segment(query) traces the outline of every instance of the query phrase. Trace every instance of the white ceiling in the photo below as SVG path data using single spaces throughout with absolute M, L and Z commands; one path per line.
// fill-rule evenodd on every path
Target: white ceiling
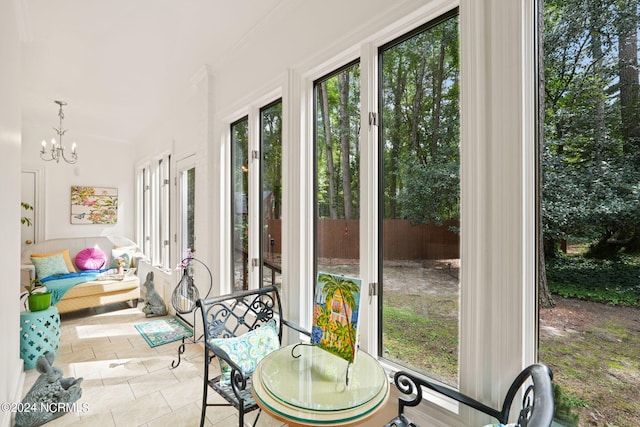
M 274 14 L 286 0 L 17 0 L 21 9 L 18 13 L 23 39 L 22 59 L 23 75 L 23 122 L 25 126 L 57 126 L 57 107 L 53 100 L 66 100 L 64 127 L 74 133 L 108 140 L 131 141 L 181 93 L 187 88 L 192 77 L 206 64 L 214 67 L 257 26 Z

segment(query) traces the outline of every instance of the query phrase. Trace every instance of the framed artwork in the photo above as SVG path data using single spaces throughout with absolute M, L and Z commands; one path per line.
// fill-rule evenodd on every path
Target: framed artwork
M 315 290 L 311 339 L 311 344 L 318 346 L 331 353 L 353 363 L 356 355 L 358 335 L 358 324 L 361 289 L 361 279 L 326 273 L 318 273 Z
M 71 224 L 117 224 L 118 192 L 117 188 L 94 187 L 88 186 L 71 186 Z

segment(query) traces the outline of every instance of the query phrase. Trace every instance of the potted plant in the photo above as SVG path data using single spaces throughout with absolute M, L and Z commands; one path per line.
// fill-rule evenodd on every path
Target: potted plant
M 20 221 L 22 225 L 31 226 L 32 224 L 32 220 L 28 215 L 27 217 L 25 212 L 24 216 L 22 216 Z M 21 206 L 23 210 L 28 211 L 33 211 L 34 209 L 35 208 L 31 205 L 25 202 L 21 202 Z
M 51 300 L 52 296 L 51 292 L 47 292 L 46 288 L 37 277 L 36 279 L 31 280 L 29 284 L 25 286 L 25 292 L 21 295 L 21 299 L 25 298 L 25 309 L 28 305 L 28 310 L 32 312 L 45 310 L 49 308 L 51 304 Z

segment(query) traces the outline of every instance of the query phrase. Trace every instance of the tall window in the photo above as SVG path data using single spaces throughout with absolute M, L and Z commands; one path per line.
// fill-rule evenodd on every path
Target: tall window
M 171 267 L 170 252 L 170 208 L 169 204 L 170 200 L 170 158 L 159 160 L 158 167 L 158 201 L 157 212 L 158 216 L 157 231 L 158 235 L 157 237 L 158 261 L 160 266 L 168 271 Z
M 147 163 L 146 165 L 138 169 L 136 176 L 136 206 L 137 210 L 136 225 L 136 238 L 143 253 L 148 257 L 151 255 L 151 218 L 150 214 L 151 208 L 151 201 L 150 168 Z
M 359 141 L 360 119 L 360 63 L 353 63 L 334 73 L 315 82 L 314 88 L 315 108 L 315 243 L 316 270 L 321 272 L 341 274 L 354 277 L 359 276 L 359 260 L 360 256 L 359 243 L 360 222 L 359 195 L 359 169 L 360 152 Z
M 149 261 L 156 267 L 167 270 L 171 269 L 170 250 L 170 224 L 169 201 L 171 168 L 170 167 L 171 157 L 168 153 L 161 156 L 138 168 L 136 179 L 137 183 L 136 189 L 137 193 L 137 239 Z
M 180 260 L 185 258 L 189 254 L 195 252 L 195 231 L 194 227 L 195 213 L 195 185 L 196 169 L 193 165 L 193 159 L 187 159 L 177 163 L 179 177 L 178 184 L 178 234 L 179 238 L 178 257 Z
M 260 278 L 263 284 L 281 284 L 282 227 L 282 101 L 278 100 L 260 110 L 261 167 L 260 191 L 261 227 L 261 239 L 260 244 L 262 257 Z
M 640 419 L 640 409 L 636 403 L 640 397 L 639 376 L 640 330 L 638 326 L 640 299 L 640 82 L 639 60 L 640 6 L 637 0 L 607 1 L 572 1 L 544 0 L 544 29 L 544 64 L 543 121 L 539 127 L 544 137 L 542 156 L 542 231 L 544 255 L 540 277 L 539 346 L 540 361 L 552 367 L 556 387 L 556 415 L 563 425 L 636 426 Z
M 458 17 L 450 14 L 380 48 L 379 54 L 380 134 L 380 232 L 380 311 L 381 357 L 395 363 L 454 385 L 458 384 L 459 276 L 460 259 L 459 254 L 460 170 Z
M 248 150 L 249 137 L 248 128 L 248 118 L 246 117 L 231 125 L 231 177 L 232 199 L 231 205 L 232 231 L 232 250 L 233 277 L 232 290 L 248 289 L 248 260 L 249 224 L 249 205 L 248 201 L 249 187 L 248 173 L 249 175 Z

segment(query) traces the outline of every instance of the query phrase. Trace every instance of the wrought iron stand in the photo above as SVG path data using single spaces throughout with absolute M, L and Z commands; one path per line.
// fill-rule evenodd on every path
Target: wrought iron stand
M 199 296 L 198 290 L 194 283 L 191 274 L 191 262 L 196 261 L 203 265 L 209 273 L 210 283 L 205 299 L 208 298 L 212 288 L 212 277 L 211 270 L 201 261 L 195 258 L 189 256 L 181 261 L 180 265 L 183 269 L 183 275 L 172 295 L 172 304 L 177 316 L 191 327 L 193 332 L 192 337 L 183 337 L 181 343 L 178 348 L 178 359 L 172 361 L 171 367 L 176 368 L 180 365 L 182 356 L 186 350 L 186 344 L 195 344 L 203 339 L 204 333 L 197 337 L 196 332 L 196 314 L 201 305 L 198 304 Z M 186 319 L 184 315 L 193 313 L 193 323 Z
M 181 343 L 178 348 L 178 356 L 177 361 L 173 360 L 171 364 L 172 369 L 176 368 L 180 365 L 181 361 L 181 357 L 186 350 L 186 344 L 195 344 L 199 342 L 203 339 L 204 334 L 202 334 L 196 339 L 196 313 L 200 308 L 199 304 L 192 312 L 193 314 L 193 324 L 188 320 L 180 313 L 176 313 L 177 316 L 190 326 L 192 327 L 193 333 L 191 337 L 183 337 Z

